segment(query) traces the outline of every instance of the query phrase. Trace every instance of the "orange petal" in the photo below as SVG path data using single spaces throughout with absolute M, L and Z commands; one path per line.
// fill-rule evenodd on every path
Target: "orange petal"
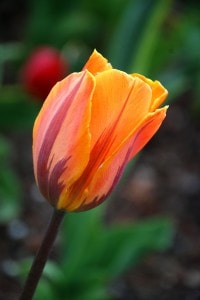
M 35 124 L 34 129 L 33 147 L 34 167 L 36 177 L 40 185 L 40 189 L 43 194 L 51 203 L 58 200 L 59 194 L 63 188 L 68 187 L 83 171 L 89 160 L 90 146 L 90 141 L 89 124 L 91 116 L 91 99 L 94 87 L 94 78 L 88 71 L 84 72 L 72 74 L 56 85 L 48 97 L 43 107 L 40 112 Z
M 64 201 L 60 202 L 59 208 L 68 211 L 82 211 L 90 209 L 100 204 L 109 195 L 116 185 L 121 177 L 123 171 L 129 158 L 131 147 L 131 141 L 121 148 L 117 154 L 108 160 L 98 168 L 85 189 L 81 190 L 79 186 L 79 182 L 75 183 L 72 193 L 64 197 L 69 200 L 64 202 Z M 73 194 L 73 191 L 77 191 L 76 195 Z M 83 180 L 85 178 L 83 175 Z
M 127 141 L 113 157 L 111 157 L 100 166 L 87 188 L 88 194 L 87 198 L 84 200 L 81 206 L 78 210 L 82 210 L 89 209 L 98 205 L 108 197 L 113 190 L 120 179 L 123 172 L 129 160 L 131 160 L 145 145 L 149 141 L 159 128 L 162 122 L 166 115 L 166 111 L 167 107 L 155 111 L 157 112 L 148 115 L 143 124 L 137 132 Z
M 165 117 L 167 107 L 158 110 L 154 113 L 149 114 L 138 131 L 123 144 L 117 153 L 104 162 L 96 171 L 84 191 L 79 194 L 75 199 L 67 208 L 67 210 L 76 211 L 81 211 L 90 209 L 98 205 L 108 197 L 115 187 L 120 179 L 123 172 L 129 160 L 133 158 L 140 149 L 146 144 L 159 128 L 162 122 Z M 75 183 L 77 189 L 79 188 Z
M 134 141 L 130 140 L 119 150 L 117 154 L 107 160 L 103 165 L 99 167 L 87 188 L 85 192 L 85 195 L 87 190 L 87 197 L 84 198 L 84 194 L 80 202 L 80 206 L 75 209 L 78 211 L 82 211 L 90 209 L 97 206 L 103 202 L 110 194 L 114 189 L 120 180 L 128 161 L 131 149 Z
M 153 113 L 149 113 L 148 115 L 140 127 L 135 135 L 134 140 L 135 138 L 134 146 L 130 154 L 130 160 L 142 149 L 153 136 L 156 133 L 163 121 L 166 116 L 166 112 L 168 108 L 168 106 L 165 106 L 164 108 L 158 109 Z
M 141 79 L 145 82 L 151 87 L 152 91 L 152 101 L 150 109 L 150 111 L 153 111 L 161 105 L 167 96 L 168 94 L 168 92 L 162 85 L 159 81 L 153 81 L 149 79 L 142 75 L 138 74 L 134 73 L 136 74 L 132 74 L 133 77 L 137 77 Z
M 132 77 L 123 72 L 113 69 L 99 74 L 95 77 L 96 81 L 96 86 L 92 101 L 92 114 L 90 128 L 92 139 L 91 149 L 98 144 L 97 151 L 103 147 L 110 148 L 106 155 L 110 155 L 110 153 L 114 152 L 127 137 L 140 123 L 148 113 L 151 101 L 151 90 L 149 86 L 140 79 Z
M 95 75 L 100 72 L 102 72 L 109 69 L 112 69 L 112 67 L 110 63 L 108 63 L 107 59 L 106 59 L 99 53 L 95 50 L 94 50 L 88 61 L 86 63 L 84 67 L 83 66 L 83 70 L 87 70 L 86 69 L 94 75 Z

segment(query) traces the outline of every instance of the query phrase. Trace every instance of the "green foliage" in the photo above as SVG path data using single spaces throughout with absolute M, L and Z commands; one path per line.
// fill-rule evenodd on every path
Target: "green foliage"
M 22 129 L 24 130 L 32 128 L 35 119 L 41 105 L 32 99 L 28 99 L 28 96 L 17 86 L 11 87 L 9 86 L 2 89 L 0 101 L 0 129 Z
M 109 284 L 139 262 L 147 255 L 153 251 L 164 251 L 171 243 L 173 235 L 173 227 L 170 220 L 163 218 L 154 218 L 135 223 L 121 224 L 105 226 L 103 220 L 104 206 L 81 214 L 68 214 L 63 225 L 61 237 L 61 250 L 60 257 L 57 262 L 48 261 L 34 299 L 41 300 L 45 297 L 58 300 L 68 299 L 75 300 L 103 300 L 112 299 L 112 295 L 109 291 Z M 27 270 L 27 262 L 22 269 L 25 274 Z
M 121 17 L 117 25 L 109 43 L 108 54 L 110 60 L 115 67 L 126 70 L 130 65 L 130 58 L 135 52 L 138 45 L 138 41 L 139 41 L 142 34 L 142 31 L 146 26 L 147 19 L 153 2 L 152 0 L 146 1 L 130 1 L 125 9 L 122 13 Z
M 30 48 L 36 45 L 45 44 L 53 45 L 59 47 L 61 47 L 70 41 L 81 41 L 85 44 L 89 44 L 94 48 L 98 42 L 100 37 L 103 42 L 107 36 L 106 32 L 109 32 L 109 26 L 113 26 L 117 17 L 128 1 L 116 0 L 106 1 L 99 0 L 95 1 L 91 0 L 79 0 L 75 1 L 71 0 L 67 1 L 45 0 L 36 0 L 29 3 L 29 20 L 26 37 L 26 44 Z
M 116 25 L 107 48 L 108 50 L 108 57 L 114 66 L 132 73 L 137 72 L 153 78 L 158 78 L 167 88 L 169 92 L 168 101 L 172 101 L 187 90 L 194 94 L 194 107 L 200 107 L 198 103 L 200 68 L 199 64 L 200 60 L 198 46 L 200 42 L 199 33 L 200 20 L 199 15 L 199 10 L 192 6 L 185 5 L 181 13 L 175 10 L 174 1 L 168 0 L 147 0 L 130 1 L 121 13 L 121 17 Z
M 10 164 L 9 162 L 11 154 L 11 146 L 7 141 L 6 139 L 1 136 L 0 137 L 0 167 L 1 165 L 0 172 L 0 223 L 8 222 L 8 221 L 19 215 L 21 202 L 20 201 L 21 197 L 21 193 L 20 184 L 18 179 L 16 175 L 12 169 Z

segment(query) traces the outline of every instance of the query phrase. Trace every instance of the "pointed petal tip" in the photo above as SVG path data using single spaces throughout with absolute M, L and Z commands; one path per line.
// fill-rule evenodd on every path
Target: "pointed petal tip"
M 100 72 L 102 72 L 113 68 L 106 58 L 102 55 L 95 49 L 94 49 L 91 55 L 86 63 L 83 68 L 83 70 L 87 70 L 93 74 L 94 75 L 95 75 Z

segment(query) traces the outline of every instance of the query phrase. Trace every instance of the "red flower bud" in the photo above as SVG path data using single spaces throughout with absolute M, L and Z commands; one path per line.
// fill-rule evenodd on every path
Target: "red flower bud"
M 27 92 L 41 100 L 45 100 L 51 89 L 57 82 L 64 78 L 67 72 L 67 65 L 66 63 L 58 51 L 52 48 L 45 46 L 47 47 L 41 47 L 36 50 L 28 58 L 22 70 L 22 83 L 24 87 Z

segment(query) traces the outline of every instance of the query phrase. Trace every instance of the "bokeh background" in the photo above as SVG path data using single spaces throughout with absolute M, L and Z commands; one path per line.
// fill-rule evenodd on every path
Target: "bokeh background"
M 98 208 L 85 213 L 67 215 L 36 293 L 34 300 L 41 300 L 45 297 L 51 300 L 69 299 L 74 300 L 200 300 L 200 50 L 200 6 L 197 1 L 156 0 L 0 0 L 0 300 L 12 300 L 17 299 L 33 257 L 39 246 L 51 213 L 51 208 L 39 194 L 33 176 L 31 151 L 33 122 L 43 102 L 48 89 L 54 80 L 59 80 L 71 72 L 80 70 L 91 53 L 95 48 L 108 58 L 114 67 L 131 73 L 138 72 L 162 82 L 169 92 L 168 102 L 170 106 L 166 120 L 158 133 L 127 169 L 124 177 L 116 191 L 106 203 Z M 47 52 L 41 54 L 41 48 Z

